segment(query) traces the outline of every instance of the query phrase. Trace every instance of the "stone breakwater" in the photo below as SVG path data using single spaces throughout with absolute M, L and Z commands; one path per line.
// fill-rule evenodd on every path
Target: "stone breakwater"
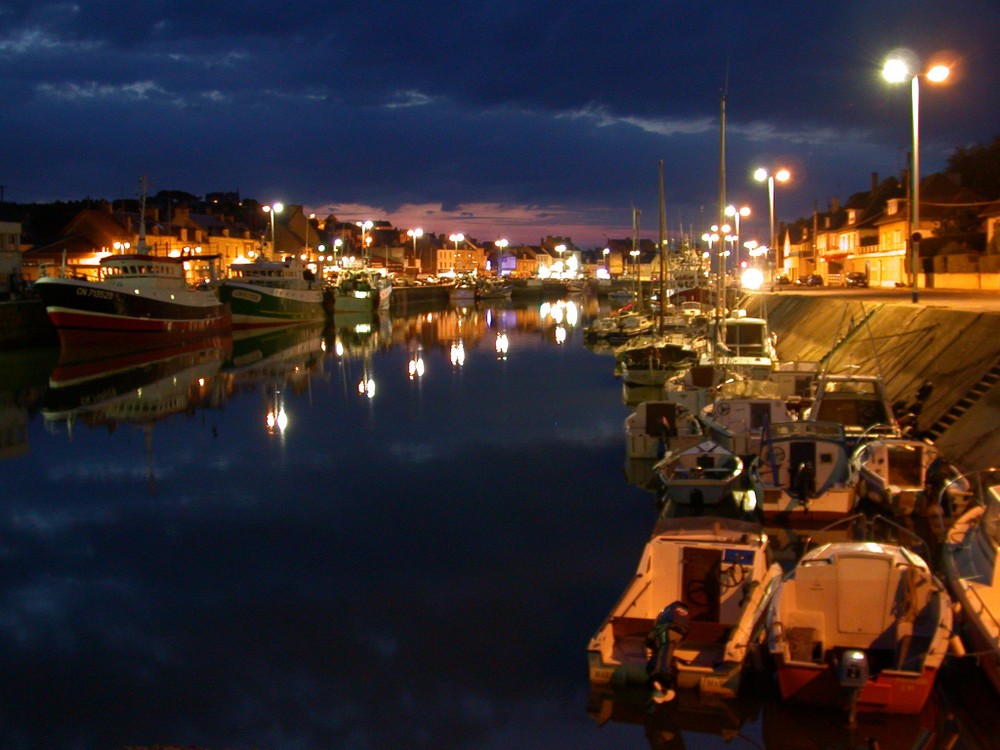
M 748 315 L 767 317 L 771 331 L 777 334 L 777 348 L 781 360 L 818 361 L 831 372 L 883 375 L 893 402 L 915 403 L 918 389 L 928 382 L 934 384 L 930 394 L 923 399 L 917 420 L 917 430 L 930 436 L 954 464 L 965 472 L 1000 465 L 1000 313 L 963 311 L 907 304 L 874 303 L 805 295 L 760 294 L 749 297 L 743 303 Z

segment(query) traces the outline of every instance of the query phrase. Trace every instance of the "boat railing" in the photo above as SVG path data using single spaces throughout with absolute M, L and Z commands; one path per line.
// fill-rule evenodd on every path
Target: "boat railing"
M 983 620 L 983 625 L 989 629 L 993 635 L 994 639 L 1000 636 L 1000 621 L 997 616 L 989 607 L 976 587 L 968 586 L 965 591 L 971 600 L 975 598 L 975 614 Z
M 100 278 L 100 266 L 80 264 L 43 263 L 39 265 L 39 277 L 57 278 L 96 281 Z
M 885 526 L 896 532 L 897 540 L 889 542 L 905 547 L 918 554 L 929 564 L 931 557 L 931 547 L 920 535 L 908 528 L 897 523 L 891 519 L 881 515 L 877 515 L 870 517 L 863 513 L 858 513 L 835 521 L 820 529 L 814 534 L 806 537 L 802 550 L 803 557 L 814 545 L 813 541 L 815 537 L 825 538 L 825 533 L 839 529 L 852 530 L 858 535 L 858 541 L 877 541 L 882 537 L 886 536 L 886 532 L 880 533 L 880 526 Z M 904 539 L 910 539 L 909 544 Z

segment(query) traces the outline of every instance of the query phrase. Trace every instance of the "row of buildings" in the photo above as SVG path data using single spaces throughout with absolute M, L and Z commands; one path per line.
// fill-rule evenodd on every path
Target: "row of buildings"
M 62 226 L 33 234 L 44 239 L 33 244 L 22 241 L 17 222 L 0 222 L 0 292 L 19 284 L 15 267 L 20 264 L 22 278 L 33 281 L 45 264 L 95 265 L 104 254 L 128 251 L 138 245 L 141 228 L 153 253 L 216 260 L 219 268 L 260 258 L 298 257 L 322 267 L 371 265 L 409 276 L 471 273 L 520 277 L 568 275 L 656 278 L 660 269 L 659 248 L 653 240 L 609 240 L 604 248 L 581 249 L 567 237 L 547 236 L 536 245 L 503 245 L 460 235 L 443 235 L 396 228 L 384 221 L 359 223 L 339 221 L 335 215 L 319 218 L 296 205 L 274 208 L 231 194 L 211 194 L 203 200 L 189 195 L 161 194 L 140 207 L 138 200 L 82 204 Z M 827 284 L 837 284 L 848 272 L 863 272 L 873 286 L 912 285 L 913 262 L 910 215 L 905 176 L 880 180 L 872 174 L 870 189 L 800 220 L 779 227 L 777 249 L 762 263 L 770 273 L 795 279 L 818 273 Z M 922 180 L 918 271 L 919 285 L 1000 289 L 1000 201 L 987 202 L 959 186 L 942 173 Z M 710 248 L 674 236 L 669 244 L 670 249 L 689 248 L 708 257 Z
M 918 285 L 923 287 L 946 286 L 950 288 L 1000 288 L 1000 200 L 986 201 L 940 173 L 921 181 L 918 242 L 913 242 L 909 199 L 905 179 L 890 178 L 881 182 L 873 173 L 870 190 L 853 196 L 842 206 L 835 200 L 825 212 L 815 211 L 813 216 L 782 227 L 776 266 L 792 280 L 818 273 L 829 284 L 837 284 L 849 272 L 864 272 L 872 286 L 910 286 L 913 282 L 913 247 L 917 248 Z

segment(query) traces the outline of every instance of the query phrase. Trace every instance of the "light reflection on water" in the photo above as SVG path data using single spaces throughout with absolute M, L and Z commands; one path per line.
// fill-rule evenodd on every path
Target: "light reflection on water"
M 167 742 L 216 748 L 385 748 L 846 747 L 840 733 L 799 727 L 774 701 L 706 705 L 690 700 L 651 715 L 642 700 L 612 702 L 587 690 L 586 643 L 631 576 L 653 520 L 651 496 L 624 481 L 622 422 L 627 413 L 609 356 L 582 347 L 581 327 L 598 311 L 593 300 L 579 305 L 546 304 L 417 311 L 384 319 L 341 319 L 336 326 L 209 342 L 145 356 L 106 352 L 100 362 L 39 352 L 5 356 L 4 411 L 8 427 L 0 543 L 4 578 L 0 593 L 0 746 L 7 748 L 114 748 Z M 920 725 L 912 719 L 881 740 L 883 748 Z

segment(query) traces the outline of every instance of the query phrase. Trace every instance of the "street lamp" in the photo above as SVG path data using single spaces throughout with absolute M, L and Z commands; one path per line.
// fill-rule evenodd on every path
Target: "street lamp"
M 495 244 L 498 249 L 497 268 L 497 277 L 502 279 L 502 262 L 504 249 L 509 245 L 509 240 L 502 238 L 495 241 Z
M 755 179 L 760 182 L 766 181 L 768 186 L 769 214 L 770 248 L 775 249 L 776 260 L 777 262 L 777 253 L 775 241 L 776 235 L 774 203 L 774 184 L 775 180 L 782 182 L 788 181 L 791 175 L 787 169 L 780 169 L 772 175 L 764 168 L 758 168 L 754 174 Z M 773 278 L 773 272 L 770 261 L 770 257 L 768 254 L 766 273 Z
M 918 265 L 920 236 L 919 227 L 919 78 L 924 77 L 932 82 L 939 83 L 947 79 L 951 71 L 946 65 L 936 65 L 923 73 L 911 72 L 911 65 L 903 57 L 894 55 L 885 62 L 882 74 L 887 81 L 894 83 L 904 82 L 909 76 L 911 82 L 912 134 L 911 199 L 911 235 L 910 240 L 912 287 L 912 303 L 918 303 Z
M 423 236 L 423 232 L 422 228 L 416 228 L 414 229 L 407 230 L 407 235 L 412 238 L 413 246 L 413 261 L 416 266 L 417 248 L 417 238 Z
M 340 250 L 343 244 L 343 238 L 336 238 L 333 242 L 333 255 L 334 265 L 336 266 L 338 262 L 337 259 L 337 254 Z
M 751 210 L 749 206 L 743 206 L 738 208 L 734 205 L 726 206 L 725 215 L 733 218 L 735 226 L 735 245 L 736 249 L 735 266 L 738 267 L 740 262 L 739 256 L 740 236 L 740 223 L 741 217 L 745 217 L 751 215 Z
M 553 247 L 559 254 L 559 259 L 560 274 L 564 279 L 566 275 L 566 270 L 563 261 L 563 255 L 567 248 L 565 244 L 560 244 Z
M 275 215 L 283 211 L 284 206 L 281 202 L 277 202 L 270 205 L 266 205 L 262 207 L 263 212 L 270 214 L 271 236 L 271 252 L 272 256 L 275 256 L 276 247 L 275 232 Z
M 305 256 L 302 260 L 308 260 L 309 254 L 309 240 L 308 236 L 309 232 L 309 228 L 311 220 L 315 218 L 315 213 L 310 213 L 307 218 L 305 230 Z
M 356 225 L 360 227 L 362 231 L 361 234 L 361 239 L 362 251 L 366 260 L 368 257 L 368 252 L 367 254 L 368 244 L 366 241 L 366 232 L 372 229 L 373 225 L 374 225 L 372 220 L 367 220 L 363 222 L 356 222 Z

